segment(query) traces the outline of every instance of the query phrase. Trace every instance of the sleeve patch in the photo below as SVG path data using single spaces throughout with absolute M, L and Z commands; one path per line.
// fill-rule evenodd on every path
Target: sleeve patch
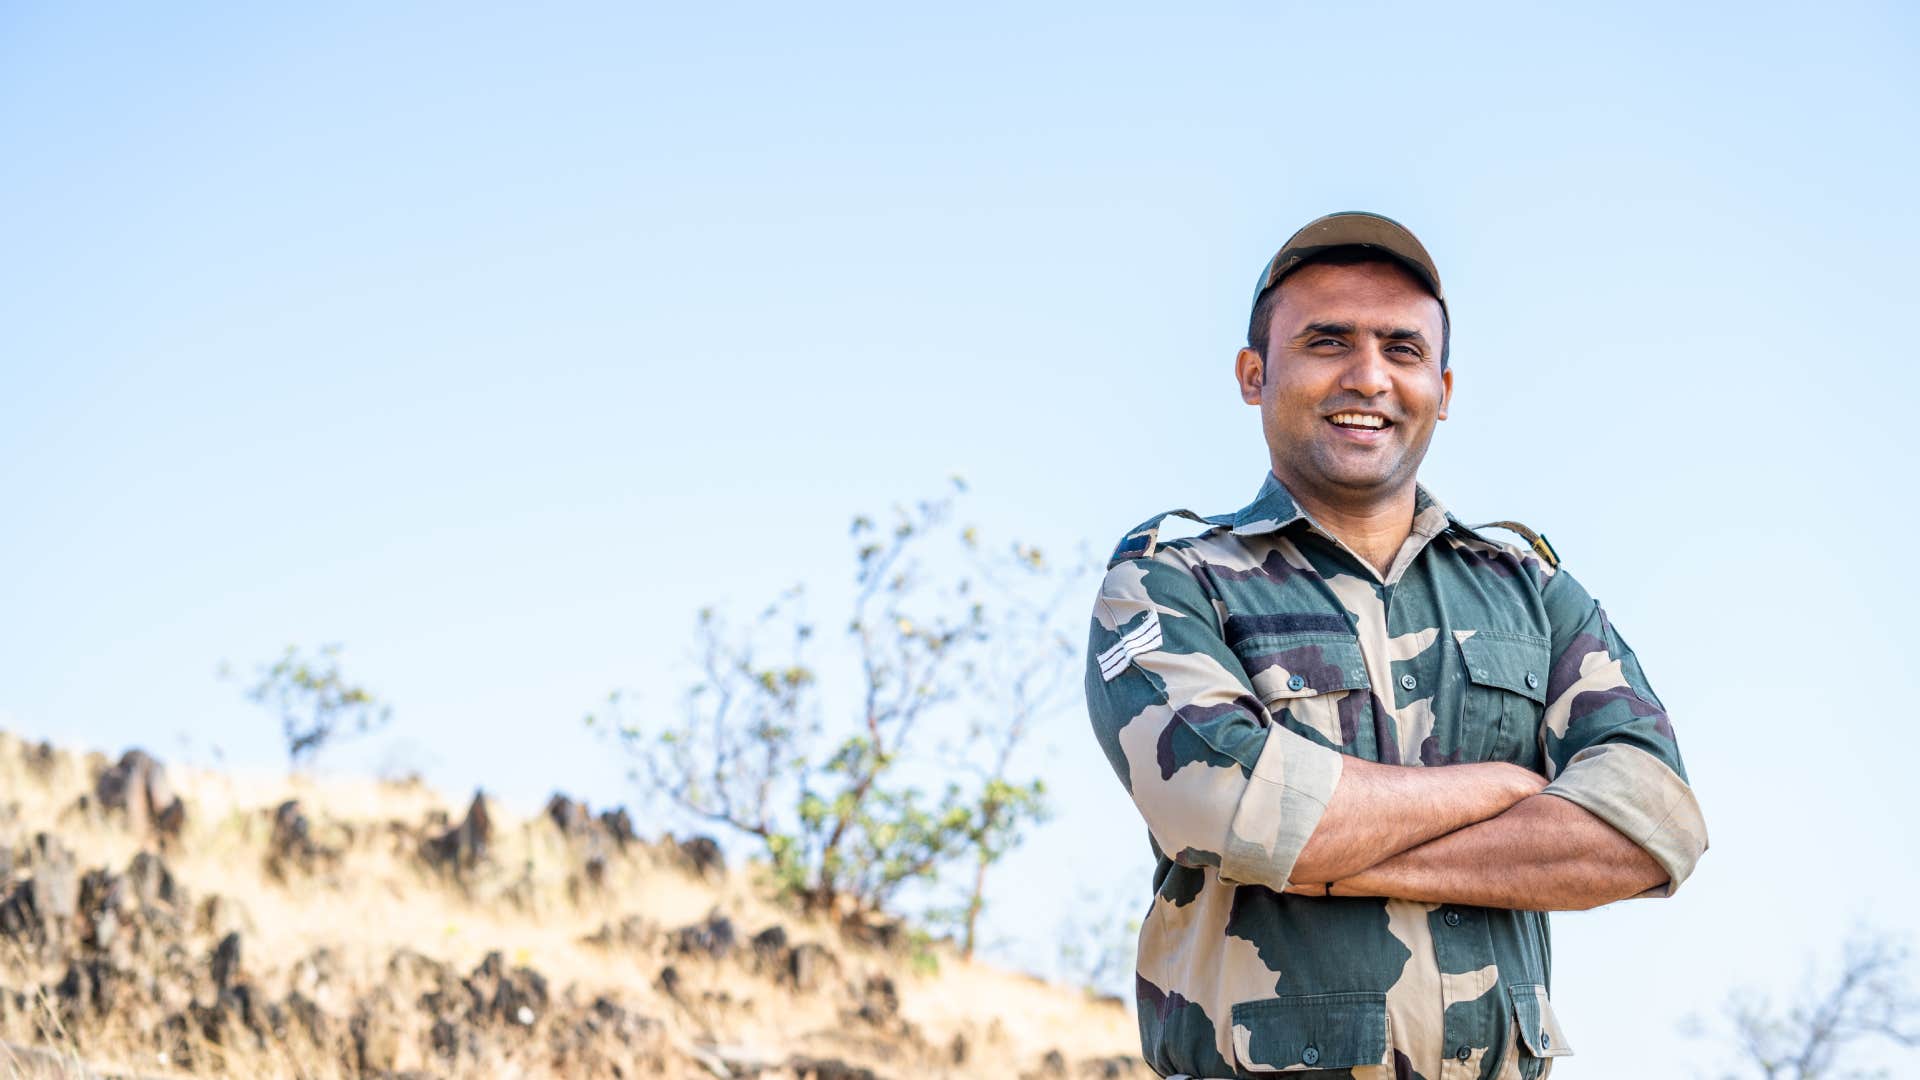
M 1163 642 L 1158 611 L 1149 607 L 1144 621 L 1098 657 L 1103 682 L 1111 682 L 1136 657 L 1160 648 Z

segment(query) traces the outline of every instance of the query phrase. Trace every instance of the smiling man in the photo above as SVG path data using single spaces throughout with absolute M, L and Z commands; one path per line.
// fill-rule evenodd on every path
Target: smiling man
M 1170 510 L 1129 532 L 1111 558 L 1093 612 L 1085 688 L 1095 736 L 1147 825 L 1156 860 L 1154 901 L 1141 929 L 1136 990 L 1143 1055 L 1162 1076 L 1239 1077 L 1267 1075 L 1448 1080 L 1542 1077 L 1571 1047 L 1551 1004 L 1548 913 L 1674 892 L 1706 847 L 1706 831 L 1666 715 L 1630 648 L 1541 536 L 1506 521 L 1531 547 L 1512 547 L 1456 520 L 1415 478 L 1452 393 L 1449 315 L 1434 262 L 1410 231 L 1381 215 L 1341 212 L 1314 220 L 1289 239 L 1263 271 L 1235 372 L 1241 399 L 1258 407 L 1271 460 L 1257 496 L 1242 510 L 1206 517 Z M 1172 514 L 1212 526 L 1198 537 L 1160 542 L 1159 523 Z

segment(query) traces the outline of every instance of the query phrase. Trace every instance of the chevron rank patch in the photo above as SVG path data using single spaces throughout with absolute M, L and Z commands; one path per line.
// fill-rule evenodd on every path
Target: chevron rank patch
M 1126 666 L 1134 658 L 1159 648 L 1163 642 L 1158 612 L 1150 608 L 1140 626 L 1125 635 L 1114 645 L 1099 655 L 1098 660 L 1103 681 L 1111 682 Z

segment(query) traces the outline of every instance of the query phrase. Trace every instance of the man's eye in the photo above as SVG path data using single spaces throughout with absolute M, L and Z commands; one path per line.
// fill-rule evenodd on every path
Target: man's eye
M 1324 337 L 1311 342 L 1309 347 L 1319 347 L 1325 345 L 1330 345 L 1339 346 L 1344 344 L 1341 340 L 1328 337 Z

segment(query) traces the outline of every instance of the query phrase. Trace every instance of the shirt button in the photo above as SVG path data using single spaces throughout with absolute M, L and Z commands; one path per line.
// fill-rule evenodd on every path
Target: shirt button
M 1303 1050 L 1301 1056 L 1302 1062 L 1307 1065 L 1313 1065 L 1320 1059 L 1320 1053 L 1315 1045 L 1308 1045 Z
M 1551 1038 L 1547 1032 L 1543 1031 L 1539 1035 L 1539 1042 L 1543 1049 L 1550 1049 L 1552 1045 Z
M 1456 911 L 1449 910 L 1445 913 L 1444 918 L 1445 923 L 1450 927 L 1457 927 L 1461 921 L 1461 915 Z
M 1297 691 L 1303 689 L 1306 685 L 1306 681 L 1303 676 L 1297 674 L 1292 676 L 1288 680 L 1287 685 L 1290 690 Z
M 1536 674 L 1532 672 L 1528 672 L 1525 676 L 1525 682 L 1528 688 L 1532 689 L 1538 687 L 1538 678 Z
M 1468 1060 L 1471 1056 L 1472 1052 L 1470 1047 L 1462 1044 L 1457 1050 L 1455 1055 L 1459 1060 L 1464 1061 Z
M 1400 684 L 1403 689 L 1410 691 L 1416 688 L 1417 680 L 1413 674 L 1409 673 L 1401 675 Z

